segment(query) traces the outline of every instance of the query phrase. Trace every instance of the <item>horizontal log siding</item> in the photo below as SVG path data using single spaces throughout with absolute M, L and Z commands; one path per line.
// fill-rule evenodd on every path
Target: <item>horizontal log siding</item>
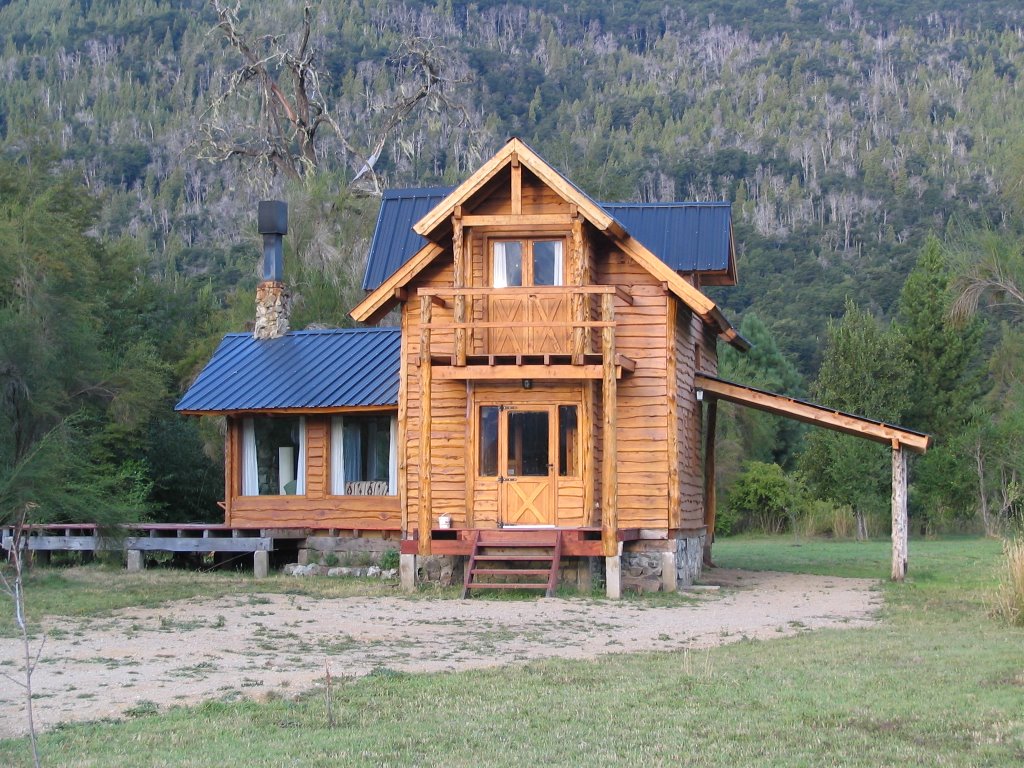
M 636 361 L 635 371 L 619 380 L 617 388 L 617 429 L 618 523 L 620 528 L 667 528 L 669 524 L 668 501 L 668 394 L 665 331 L 668 313 L 668 297 L 662 285 L 632 260 L 615 251 L 598 260 L 599 280 L 604 284 L 623 286 L 634 297 L 632 306 L 616 297 L 616 351 Z
M 435 377 L 432 382 L 431 457 L 432 507 L 430 515 L 435 524 L 440 515 L 451 515 L 453 527 L 466 525 L 466 503 L 465 452 L 467 448 L 467 399 L 465 382 L 439 380 Z M 405 473 L 408 495 L 407 511 L 410 529 L 416 529 L 419 512 L 420 422 L 421 407 L 419 399 L 420 306 L 418 301 L 408 301 L 404 305 L 406 331 L 402 344 L 408 378 L 406 385 L 407 400 L 406 415 L 406 462 Z M 443 257 L 410 286 L 410 296 L 422 285 L 452 287 L 454 278 L 453 265 L 450 259 Z M 452 348 L 453 337 L 451 332 L 434 331 L 431 335 L 431 352 L 449 354 Z M 433 306 L 432 320 L 451 319 L 452 309 Z
M 704 519 L 703 468 L 701 449 L 702 423 L 702 409 L 696 398 L 694 383 L 694 374 L 697 363 L 696 348 L 700 347 L 700 367 L 707 372 L 710 365 L 717 372 L 717 361 L 714 335 L 706 332 L 702 321 L 687 309 L 680 307 L 677 318 L 675 352 L 676 356 L 677 426 L 680 451 L 679 479 L 680 485 L 680 508 L 679 527 L 686 529 L 702 528 Z

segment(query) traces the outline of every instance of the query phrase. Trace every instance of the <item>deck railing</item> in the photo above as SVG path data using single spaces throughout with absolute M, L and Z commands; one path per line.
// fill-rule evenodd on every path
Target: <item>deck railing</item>
M 469 355 L 479 354 L 491 356 L 555 355 L 570 356 L 572 365 L 582 365 L 587 355 L 601 354 L 605 345 L 594 341 L 610 331 L 614 340 L 614 300 L 616 295 L 631 304 L 633 299 L 623 289 L 613 286 L 588 285 L 584 286 L 548 286 L 493 288 L 421 288 L 421 354 L 451 357 L 452 365 L 465 366 Z M 444 313 L 439 318 L 435 312 L 438 308 Z

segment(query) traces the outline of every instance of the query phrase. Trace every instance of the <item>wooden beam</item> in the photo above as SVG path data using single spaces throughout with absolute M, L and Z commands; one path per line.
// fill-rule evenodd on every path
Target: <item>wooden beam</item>
M 617 446 L 617 385 L 614 362 L 615 353 L 614 296 L 606 293 L 602 298 L 602 321 L 610 324 L 602 329 L 603 378 L 602 383 L 603 428 L 602 465 L 602 539 L 605 557 L 617 557 L 619 553 L 617 530 L 618 525 Z
M 891 577 L 893 581 L 902 582 L 906 575 L 908 567 L 908 525 L 907 502 L 907 455 L 898 442 L 894 441 L 892 448 L 892 559 Z
M 467 258 L 464 245 L 463 221 L 461 215 L 461 206 L 458 206 L 456 212 L 460 215 L 453 218 L 454 289 L 466 288 Z M 456 327 L 454 336 L 455 348 L 455 364 L 462 366 L 466 365 L 467 343 L 467 329 L 463 327 Z M 454 298 L 454 319 L 456 323 L 464 323 L 466 319 L 466 294 L 458 293 Z
M 704 461 L 704 485 L 705 519 L 706 534 L 704 546 L 703 560 L 706 565 L 712 565 L 712 548 L 716 521 L 717 507 L 716 476 L 716 457 L 715 452 L 717 421 L 717 401 L 712 399 L 707 402 L 707 422 L 705 434 Z
M 698 373 L 695 379 L 695 386 L 704 390 L 705 394 L 742 405 L 847 434 L 889 445 L 894 441 L 916 453 L 925 453 L 931 441 L 928 435 L 800 400 L 736 384 Z
M 446 301 L 442 297 L 435 295 L 430 295 L 429 300 L 435 305 L 441 308 L 445 308 L 448 306 Z
M 597 479 L 595 464 L 596 446 L 596 432 L 597 426 L 594 419 L 595 403 L 594 391 L 595 387 L 594 381 L 584 381 L 582 389 L 582 402 L 580 427 L 583 431 L 583 441 L 582 445 L 583 453 L 581 465 L 583 481 L 583 519 L 584 525 L 592 526 L 596 523 L 594 516 L 596 483 Z
M 470 296 L 492 296 L 496 295 L 507 297 L 524 295 L 535 296 L 550 296 L 555 297 L 574 292 L 591 295 L 615 294 L 615 286 L 597 285 L 585 285 L 583 286 L 538 286 L 495 288 L 491 287 L 458 289 L 430 286 L 417 289 L 418 295 L 435 295 L 443 297 L 453 297 L 460 293 Z
M 582 364 L 586 349 L 587 330 L 580 324 L 586 321 L 589 308 L 589 301 L 582 293 L 574 292 L 570 299 L 570 310 L 572 319 L 575 324 L 572 329 L 572 364 Z M 585 272 L 585 260 L 582 222 L 578 216 L 574 216 L 572 223 L 569 266 L 569 283 L 576 287 L 584 285 L 586 277 Z
M 615 290 L 616 296 L 624 303 L 631 306 L 635 303 L 633 297 L 624 286 L 616 285 Z
M 522 214 L 522 167 L 519 161 L 517 153 L 513 153 L 511 157 L 511 211 L 514 216 L 518 216 Z
M 474 385 L 472 381 L 466 381 L 466 423 L 464 441 L 465 503 L 465 515 L 467 528 L 473 528 L 475 524 L 475 493 L 476 459 L 477 450 L 476 435 L 478 431 L 476 416 Z
M 538 381 L 562 381 L 599 380 L 605 376 L 604 366 L 595 364 L 576 365 L 568 364 L 533 364 L 527 363 L 511 365 L 475 365 L 457 366 L 439 365 L 435 367 L 432 376 L 438 380 L 512 381 L 523 379 L 532 379 Z M 616 365 L 612 367 L 615 379 L 621 379 L 627 370 L 622 365 Z
M 546 226 L 555 225 L 569 227 L 573 221 L 567 214 L 512 214 L 480 214 L 464 215 L 463 220 L 465 226 L 500 226 L 504 225 L 527 226 Z
M 419 469 L 419 487 L 418 530 L 419 536 L 418 555 L 428 557 L 431 553 L 431 526 L 432 504 L 431 469 L 431 431 L 432 405 L 431 401 L 432 367 L 430 352 L 430 325 L 432 306 L 430 296 L 421 296 L 421 324 L 419 376 L 420 386 L 420 402 Z

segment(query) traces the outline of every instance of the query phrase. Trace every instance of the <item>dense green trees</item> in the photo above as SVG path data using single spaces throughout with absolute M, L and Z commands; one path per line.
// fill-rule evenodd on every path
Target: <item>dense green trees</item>
M 723 352 L 723 376 L 797 396 L 821 365 L 829 319 L 841 317 L 848 298 L 904 340 L 909 392 L 903 399 L 906 425 L 935 433 L 935 449 L 913 467 L 912 514 L 929 525 L 958 520 L 978 505 L 998 517 L 1018 503 L 1018 433 L 1020 318 L 997 304 L 1020 295 L 1021 169 L 1024 104 L 1016 92 L 1024 63 L 1019 10 L 986 0 L 934 3 L 731 2 L 663 3 L 532 3 L 357 0 L 319 5 L 311 43 L 321 55 L 323 95 L 342 124 L 360 127 L 359 152 L 330 151 L 314 182 L 256 178 L 198 160 L 199 120 L 238 68 L 234 52 L 217 34 L 208 0 L 118 0 L 98 4 L 16 0 L 0 6 L 0 148 L 6 161 L 0 171 L 0 378 L 3 403 L 0 463 L 9 468 L 69 415 L 92 463 L 153 484 L 149 502 L 183 518 L 212 512 L 213 493 L 181 494 L 166 482 L 219 485 L 217 468 L 195 450 L 199 441 L 216 448 L 216 434 L 202 441 L 192 421 L 181 435 L 169 415 L 170 404 L 225 331 L 242 329 L 250 319 L 258 246 L 250 230 L 255 198 L 265 190 L 290 199 L 293 225 L 287 269 L 298 298 L 294 324 L 341 325 L 355 299 L 376 208 L 373 200 L 344 193 L 362 154 L 372 153 L 387 103 L 402 95 L 401 41 L 419 37 L 442 51 L 461 111 L 428 110 L 388 134 L 374 167 L 385 185 L 456 184 L 509 135 L 520 135 L 597 200 L 732 199 L 741 283 L 712 293 L 757 346 L 746 359 Z M 730 482 L 751 459 L 792 470 L 802 434 L 790 423 L 739 411 L 723 417 L 722 479 Z M 297 29 L 288 4 L 244 3 L 238 20 L 254 30 Z M 951 289 L 990 322 L 956 327 L 945 322 Z M 834 391 L 821 383 L 812 396 L 883 419 L 896 410 L 829 400 Z M 968 239 L 946 274 L 936 261 L 965 230 L 992 234 Z M 942 246 L 921 247 L 933 231 Z

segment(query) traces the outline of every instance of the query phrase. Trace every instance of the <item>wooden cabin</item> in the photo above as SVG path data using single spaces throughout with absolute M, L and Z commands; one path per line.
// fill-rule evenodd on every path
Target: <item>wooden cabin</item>
M 670 589 L 697 576 L 706 529 L 701 444 L 701 407 L 695 396 L 694 373 L 716 371 L 718 339 L 745 349 L 745 343 L 698 286 L 735 283 L 735 258 L 728 204 L 611 205 L 594 202 L 520 141 L 513 140 L 457 189 L 401 191 L 385 199 L 367 267 L 368 297 L 351 312 L 357 321 L 373 322 L 398 309 L 402 338 L 398 425 L 403 552 L 422 556 L 463 551 L 473 532 L 545 527 L 566 531 L 563 553 L 607 557 L 615 568 L 622 552 L 651 555 L 667 569 L 657 577 Z M 441 519 L 466 540 L 452 543 Z
M 714 422 L 718 397 L 893 444 L 924 451 L 926 436 L 716 379 L 719 340 L 745 351 L 747 346 L 701 287 L 736 284 L 736 266 L 730 208 L 726 203 L 609 204 L 595 202 L 515 138 L 457 188 L 401 190 L 385 193 L 364 277 L 365 298 L 350 315 L 370 325 L 398 315 L 400 328 L 288 333 L 270 340 L 231 334 L 177 408 L 183 413 L 227 415 L 225 521 L 231 525 L 291 527 L 353 538 L 392 537 L 400 545 L 403 586 L 411 587 L 425 565 L 440 558 L 464 560 L 466 590 L 547 574 L 536 586 L 552 590 L 560 569 L 575 563 L 578 576 L 597 571 L 613 598 L 626 586 L 672 590 L 698 577 L 714 525 Z M 267 245 L 260 297 L 282 296 L 277 257 Z M 376 467 L 352 462 L 358 442 L 365 456 L 379 449 Z

